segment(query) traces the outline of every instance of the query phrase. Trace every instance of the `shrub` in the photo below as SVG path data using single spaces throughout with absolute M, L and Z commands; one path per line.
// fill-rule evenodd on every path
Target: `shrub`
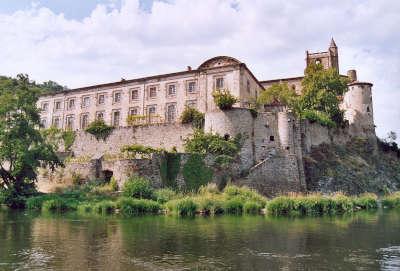
M 246 201 L 243 207 L 245 213 L 248 214 L 256 214 L 260 213 L 260 212 L 262 208 L 261 204 L 260 204 L 257 202 L 252 201 L 248 201 L 247 203 Z
M 114 178 L 116 177 L 111 177 L 110 183 L 109 184 L 112 191 L 118 191 L 118 183 L 116 179 Z
M 352 212 L 354 209 L 354 205 L 353 200 L 349 197 L 339 193 L 337 194 L 336 194 L 332 197 L 333 203 L 332 202 L 333 206 L 332 211 L 334 212 L 341 213 Z
M 72 172 L 72 177 L 71 175 L 72 180 L 72 184 L 75 185 L 82 185 L 84 180 L 82 176 L 80 176 L 82 175 L 76 172 Z
M 51 195 L 41 195 L 39 196 L 35 196 L 31 197 L 26 200 L 26 208 L 30 210 L 41 210 L 42 208 L 43 202 L 47 200 L 54 199 L 55 197 Z
M 62 138 L 64 142 L 64 147 L 66 151 L 70 151 L 73 144 L 75 140 L 76 135 L 74 131 L 70 130 L 67 130 L 62 132 Z
M 89 126 L 84 130 L 87 132 L 93 135 L 94 135 L 97 140 L 101 139 L 104 140 L 111 134 L 114 128 L 113 126 L 110 126 L 106 124 L 103 120 L 100 120 L 98 119 L 89 124 Z
M 52 212 L 63 212 L 68 211 L 69 208 L 66 201 L 64 199 L 60 198 L 54 198 L 56 199 L 51 199 L 43 202 L 42 209 L 42 210 Z
M 203 127 L 204 121 L 204 113 L 202 113 L 195 108 L 187 106 L 186 106 L 181 116 L 181 121 L 184 125 L 185 124 L 191 123 L 193 127 L 197 128 L 199 129 Z
M 125 216 L 131 216 L 144 214 L 148 213 L 149 214 L 154 214 L 158 213 L 161 209 L 161 205 L 155 201 L 143 199 L 137 199 L 127 198 L 123 197 L 118 200 L 116 205 L 120 210 L 121 214 Z
M 212 180 L 213 173 L 211 168 L 210 168 L 205 164 L 203 156 L 198 154 L 192 154 L 184 165 L 182 170 L 182 174 L 184 178 L 185 182 L 185 187 L 187 191 L 197 191 L 201 185 L 206 184 Z
M 247 186 L 240 187 L 233 185 L 227 185 L 224 190 L 223 193 L 225 197 L 225 198 L 229 199 L 234 198 L 239 198 L 243 200 L 241 201 L 252 201 L 256 202 L 261 205 L 262 208 L 264 208 L 266 204 L 267 200 L 264 196 L 260 195 L 256 190 L 245 187 Z
M 83 214 L 87 213 L 91 213 L 92 212 L 94 208 L 93 204 L 89 203 L 82 203 L 78 206 L 77 210 L 79 213 L 83 213 Z
M 192 216 L 196 215 L 197 205 L 194 200 L 188 197 L 186 197 L 186 198 L 174 200 L 167 202 L 167 209 L 171 212 L 176 214 L 180 216 Z
M 197 197 L 196 203 L 197 201 L 197 211 L 200 213 L 207 215 L 211 215 L 222 214 L 224 211 L 224 206 L 222 201 L 218 198 L 211 196 L 202 196 L 198 198 Z
M 163 204 L 171 200 L 176 199 L 178 195 L 177 194 L 174 190 L 167 188 L 163 188 L 165 189 L 160 189 L 155 191 L 155 200 L 161 204 Z
M 218 187 L 215 183 L 208 183 L 207 185 L 203 185 L 199 187 L 198 192 L 198 194 L 202 195 L 209 194 L 218 194 L 220 193 Z
M 142 199 L 149 199 L 153 198 L 153 193 L 154 195 L 153 189 L 150 183 L 147 179 L 137 176 L 136 176 L 129 178 L 124 184 L 122 190 L 123 195 L 126 197 L 130 197 Z
M 378 208 L 378 204 L 377 197 L 375 194 L 369 193 L 365 193 L 353 199 L 355 207 L 361 209 L 376 209 Z
M 400 208 L 400 192 L 397 192 L 390 194 L 383 197 L 382 200 L 382 206 L 386 208 Z
M 292 198 L 285 196 L 280 196 L 275 198 L 268 202 L 267 207 L 268 212 L 273 215 L 277 216 L 282 215 L 287 215 L 293 212 L 294 208 L 294 201 Z
M 106 214 L 110 214 L 114 212 L 116 208 L 116 204 L 113 202 L 108 200 L 104 200 L 99 202 L 94 205 L 93 209 L 96 213 L 104 215 Z
M 231 94 L 228 90 L 214 90 L 212 94 L 215 104 L 222 110 L 226 110 L 231 109 L 233 105 L 239 101 L 236 97 Z
M 322 112 L 314 110 L 304 110 L 301 114 L 302 118 L 305 119 L 309 120 L 312 124 L 312 122 L 316 122 L 322 125 L 323 126 L 330 127 L 334 127 L 337 125 L 336 124 L 329 116 L 329 115 L 324 112 Z
M 224 212 L 228 214 L 242 214 L 243 210 L 244 203 L 242 199 L 238 197 L 235 197 L 224 202 Z

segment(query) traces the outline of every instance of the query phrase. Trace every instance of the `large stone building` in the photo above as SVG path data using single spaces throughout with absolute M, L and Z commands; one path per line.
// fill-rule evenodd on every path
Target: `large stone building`
M 38 102 L 43 111 L 41 116 L 43 127 L 55 126 L 59 128 L 77 130 L 75 141 L 69 150 L 77 162 L 69 164 L 66 169 L 70 174 L 78 172 L 87 178 L 99 178 L 106 172 L 112 172 L 118 181 L 122 182 L 132 173 L 144 175 L 152 179 L 156 185 L 160 185 L 161 175 L 159 168 L 159 160 L 145 161 L 138 159 L 118 159 L 123 146 L 133 144 L 183 151 L 184 140 L 194 132 L 192 126 L 181 124 L 178 119 L 186 106 L 192 106 L 205 113 L 204 130 L 228 136 L 243 135 L 244 142 L 235 165 L 229 172 L 230 177 L 239 183 L 251 186 L 266 194 L 274 194 L 286 191 L 298 191 L 305 187 L 305 179 L 303 157 L 313 147 L 322 144 L 340 144 L 348 142 L 353 136 L 375 140 L 375 128 L 373 118 L 371 83 L 357 81 L 356 70 L 351 70 L 345 75 L 349 78 L 348 91 L 344 94 L 341 106 L 349 123 L 345 128 L 329 129 L 318 124 L 296 119 L 284 106 L 272 104 L 259 111 L 256 117 L 248 108 L 250 103 L 256 99 L 261 91 L 276 83 L 286 83 L 298 93 L 302 91 L 301 86 L 302 76 L 263 81 L 258 81 L 245 64 L 231 57 L 221 56 L 207 60 L 196 69 L 189 68 L 185 71 L 75 89 L 42 96 Z M 333 39 L 326 52 L 306 53 L 306 66 L 312 63 L 320 63 L 326 68 L 335 68 L 339 73 L 338 58 L 338 49 Z M 216 89 L 227 89 L 240 100 L 233 110 L 221 111 L 215 106 L 212 93 Z M 85 126 L 97 118 L 116 127 L 105 141 L 99 140 L 84 131 Z M 129 115 L 140 121 L 139 125 L 132 125 Z M 177 178 L 183 180 L 184 176 L 179 173 Z

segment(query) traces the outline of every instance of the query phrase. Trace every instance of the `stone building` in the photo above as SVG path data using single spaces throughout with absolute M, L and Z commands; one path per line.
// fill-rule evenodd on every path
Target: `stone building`
M 272 104 L 259 111 L 256 117 L 249 109 L 250 103 L 256 99 L 261 91 L 276 83 L 286 83 L 298 93 L 302 91 L 301 86 L 302 76 L 262 81 L 257 79 L 245 64 L 231 57 L 222 56 L 209 59 L 197 68 L 175 73 L 147 77 L 69 90 L 40 97 L 38 104 L 43 110 L 41 115 L 43 127 L 55 126 L 59 128 L 77 130 L 75 141 L 71 148 L 72 156 L 76 158 L 83 157 L 68 165 L 66 171 L 81 173 L 86 179 L 102 177 L 102 172 L 112 172 L 119 182 L 123 182 L 132 172 L 149 177 L 155 185 L 160 185 L 159 157 L 149 161 L 117 159 L 123 145 L 138 144 L 158 148 L 175 149 L 182 153 L 184 141 L 193 133 L 192 125 L 182 124 L 177 120 L 186 106 L 192 106 L 205 113 L 204 131 L 227 136 L 243 135 L 244 142 L 235 165 L 228 174 L 235 182 L 255 188 L 267 195 L 276 194 L 288 191 L 301 191 L 305 186 L 305 179 L 303 157 L 313 147 L 323 144 L 344 144 L 356 136 L 375 140 L 375 129 L 373 115 L 371 83 L 358 81 L 355 69 L 349 71 L 345 76 L 349 77 L 348 91 L 344 94 L 341 106 L 349 123 L 348 127 L 337 129 L 329 129 L 318 124 L 298 120 L 281 104 Z M 338 49 L 333 38 L 326 52 L 306 53 L 306 66 L 312 63 L 320 63 L 326 68 L 334 68 L 339 72 Z M 240 100 L 232 110 L 222 111 L 215 106 L 212 93 L 216 89 L 227 89 Z M 85 126 L 97 118 L 116 127 L 105 141 L 99 140 L 84 131 Z M 128 120 L 132 115 L 137 116 L 143 123 L 131 126 Z

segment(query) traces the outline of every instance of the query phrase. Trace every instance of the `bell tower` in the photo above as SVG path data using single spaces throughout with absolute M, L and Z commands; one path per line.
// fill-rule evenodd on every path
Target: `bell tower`
M 322 64 L 325 69 L 331 68 L 335 68 L 338 73 L 340 73 L 339 72 L 338 49 L 336 44 L 333 38 L 332 37 L 328 50 L 325 52 L 312 52 L 306 51 L 306 66 L 310 65 L 312 63 L 317 63 Z

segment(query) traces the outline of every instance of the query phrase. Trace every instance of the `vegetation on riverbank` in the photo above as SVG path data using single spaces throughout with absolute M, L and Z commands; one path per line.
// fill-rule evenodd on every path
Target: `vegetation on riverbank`
M 106 215 L 117 214 L 127 217 L 146 214 L 165 214 L 181 216 L 210 215 L 217 215 L 228 214 L 232 215 L 253 214 L 266 214 L 276 216 L 289 216 L 293 215 L 312 216 L 341 214 L 355 212 L 361 210 L 373 210 L 378 208 L 378 197 L 374 194 L 368 193 L 357 196 L 347 196 L 341 193 L 325 195 L 315 193 L 306 195 L 300 194 L 291 194 L 274 198 L 269 200 L 250 188 L 227 185 L 223 191 L 219 191 L 215 184 L 209 184 L 200 187 L 197 192 L 178 192 L 168 188 L 160 189 L 153 189 L 148 180 L 138 177 L 133 177 L 127 181 L 120 192 L 115 192 L 115 187 L 101 182 L 93 182 L 70 188 L 53 194 L 42 194 L 28 198 L 25 205 L 26 209 L 45 212 L 61 213 L 69 211 L 76 211 L 82 214 L 89 214 Z M 400 208 L 400 191 L 383 197 L 381 201 L 384 208 Z

